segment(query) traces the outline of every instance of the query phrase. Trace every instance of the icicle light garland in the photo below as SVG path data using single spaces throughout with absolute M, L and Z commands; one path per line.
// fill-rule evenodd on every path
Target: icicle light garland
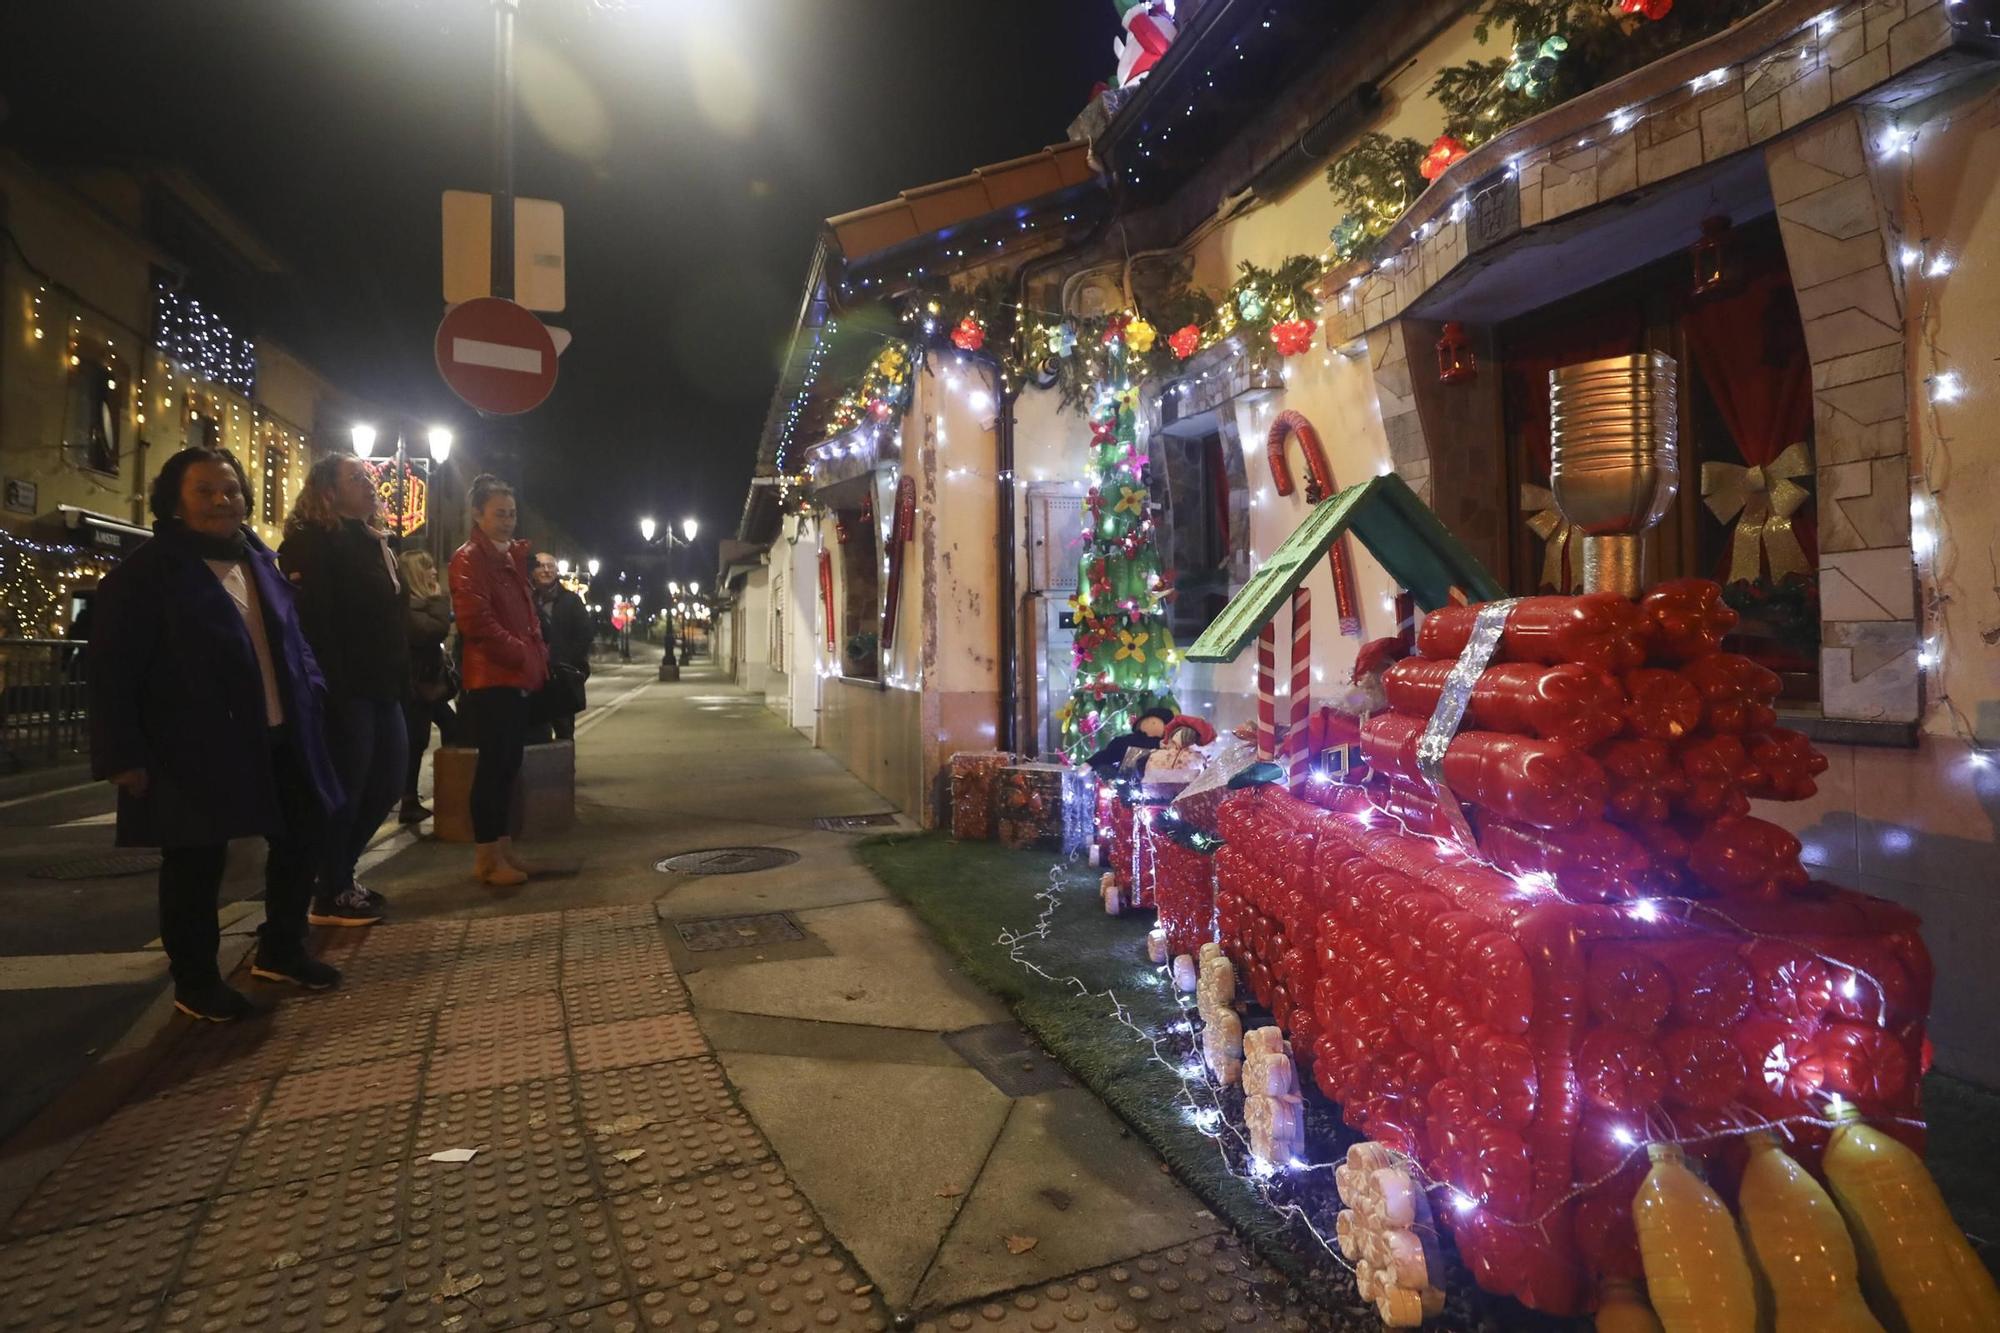
M 254 392 L 257 366 L 254 342 L 236 335 L 223 321 L 203 309 L 197 299 L 175 291 L 163 284 L 156 284 L 153 344 L 169 358 L 191 368 L 204 380 L 234 389 L 246 396 Z

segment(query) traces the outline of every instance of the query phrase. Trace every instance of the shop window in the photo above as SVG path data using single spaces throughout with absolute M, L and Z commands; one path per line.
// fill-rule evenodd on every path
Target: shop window
M 1226 605 L 1231 594 L 1236 552 L 1233 534 L 1248 526 L 1232 523 L 1232 498 L 1235 494 L 1227 447 L 1218 428 L 1160 431 L 1148 441 L 1149 478 L 1158 529 L 1158 546 L 1163 566 L 1172 573 L 1176 595 L 1170 603 L 1169 623 L 1177 641 L 1186 642 L 1198 636 Z
M 99 472 L 117 473 L 119 460 L 120 381 L 102 351 L 80 350 L 75 354 L 70 375 L 65 441 L 66 458 L 73 466 Z
M 880 678 L 880 632 L 881 548 L 872 505 L 864 498 L 862 502 L 833 509 L 840 570 L 840 624 L 839 643 L 842 674 L 854 679 L 875 680 Z
M 1508 581 L 1517 593 L 1573 589 L 1581 579 L 1580 538 L 1557 558 L 1542 535 L 1555 516 L 1538 519 L 1550 481 L 1548 374 L 1555 367 L 1616 355 L 1664 351 L 1680 367 L 1679 488 L 1675 504 L 1648 541 L 1647 576 L 1651 582 L 1685 575 L 1714 578 L 1744 617 L 1731 646 L 1779 672 L 1791 700 L 1817 699 L 1819 631 L 1816 537 L 1811 466 L 1793 481 L 1809 493 L 1790 519 L 1798 560 L 1784 546 L 1779 568 L 1759 549 L 1754 577 L 1742 578 L 1736 522 L 1722 522 L 1702 497 L 1703 463 L 1770 468 L 1796 443 L 1813 452 L 1810 368 L 1801 321 L 1775 223 L 1769 219 L 1735 228 L 1725 259 L 1728 280 L 1720 291 L 1696 299 L 1689 256 L 1682 252 L 1511 321 L 1498 328 L 1511 517 Z

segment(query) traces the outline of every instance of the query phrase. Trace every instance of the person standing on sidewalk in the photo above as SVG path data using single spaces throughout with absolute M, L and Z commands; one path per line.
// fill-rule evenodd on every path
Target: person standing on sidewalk
M 431 725 L 437 725 L 440 747 L 455 744 L 459 728 L 450 702 L 459 689 L 457 669 L 443 646 L 453 624 L 450 598 L 441 586 L 435 562 L 426 551 L 405 551 L 399 559 L 405 593 L 406 632 L 412 679 L 412 695 L 405 703 L 408 748 L 400 820 L 404 823 L 418 823 L 432 814 L 419 800 L 418 785 L 422 758 L 429 745 Z
M 298 623 L 290 589 L 270 550 L 244 526 L 250 488 L 241 466 L 228 451 L 196 446 L 170 456 L 150 489 L 154 534 L 106 577 L 99 589 L 88 654 L 93 774 L 118 786 L 117 844 L 162 848 L 159 888 L 161 932 L 179 1010 L 198 1019 L 222 1022 L 246 1017 L 255 1007 L 219 973 L 219 894 L 230 839 L 254 836 L 266 838 L 265 911 L 251 974 L 320 991 L 339 984 L 340 971 L 311 957 L 306 948 L 307 914 L 319 841 L 328 815 L 343 795 L 322 735 L 323 678 Z
M 513 788 L 520 772 L 528 727 L 530 698 L 548 681 L 548 659 L 528 577 L 528 542 L 512 540 L 519 516 L 513 488 L 491 474 L 482 474 L 472 483 L 467 500 L 475 530 L 450 560 L 449 588 L 462 642 L 463 717 L 470 726 L 478 753 L 469 804 L 476 846 L 475 879 L 497 888 L 520 885 L 528 874 L 512 860 L 508 828 Z
M 330 819 L 309 919 L 314 925 L 359 927 L 381 921 L 385 905 L 381 896 L 354 882 L 357 862 L 402 792 L 408 727 L 402 707 L 411 690 L 401 587 L 386 533 L 375 526 L 380 506 L 374 477 L 357 456 L 334 453 L 313 464 L 287 523 L 278 561 L 295 589 L 301 626 L 327 681 L 327 740 L 346 798 Z
M 536 554 L 531 571 L 537 617 L 549 657 L 550 678 L 534 698 L 531 732 L 537 741 L 574 739 L 576 715 L 586 706 L 586 683 L 590 674 L 591 629 L 588 612 L 579 596 L 561 584 L 557 559 L 546 551 Z

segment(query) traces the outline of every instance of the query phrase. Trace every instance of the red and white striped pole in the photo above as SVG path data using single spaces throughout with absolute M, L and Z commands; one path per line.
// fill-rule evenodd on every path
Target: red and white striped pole
M 1288 784 L 1295 789 L 1304 781 L 1307 757 L 1311 686 L 1311 594 L 1307 587 L 1301 586 L 1292 594 L 1292 671 L 1289 728 L 1286 743 Z
M 1266 621 L 1259 633 L 1257 655 L 1257 746 L 1260 759 L 1273 758 L 1275 754 L 1276 722 L 1274 694 L 1275 630 L 1273 621 Z

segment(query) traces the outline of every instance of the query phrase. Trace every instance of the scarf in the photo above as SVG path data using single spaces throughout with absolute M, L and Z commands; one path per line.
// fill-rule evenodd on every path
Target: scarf
M 216 537 L 194 531 L 177 518 L 155 522 L 153 530 L 158 537 L 205 560 L 228 561 L 239 561 L 249 555 L 245 529 L 240 527 L 227 537 Z

